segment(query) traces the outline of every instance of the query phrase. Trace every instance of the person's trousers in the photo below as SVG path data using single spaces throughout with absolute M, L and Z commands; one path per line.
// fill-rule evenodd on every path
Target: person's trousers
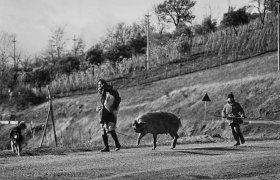
M 118 148 L 120 148 L 120 144 L 116 133 L 115 130 L 107 132 L 110 133 L 115 143 L 115 146 Z M 103 129 L 103 133 L 102 136 L 103 142 L 106 148 L 109 148 L 108 141 L 108 137 L 107 133 L 105 129 Z
M 240 143 L 241 140 L 241 143 L 244 143 L 245 139 L 244 141 L 244 137 L 240 129 L 240 125 L 235 123 L 232 123 L 230 124 L 233 136 L 237 143 Z

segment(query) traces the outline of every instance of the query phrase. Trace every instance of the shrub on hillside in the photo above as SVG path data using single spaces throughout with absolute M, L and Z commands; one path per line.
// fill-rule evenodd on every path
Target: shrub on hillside
M 177 49 L 179 53 L 186 54 L 190 52 L 192 47 L 191 39 L 184 35 L 183 35 L 179 37 L 178 40 Z
M 37 88 L 41 95 L 41 88 L 45 86 L 50 83 L 51 79 L 51 71 L 50 67 L 37 67 L 39 68 L 34 68 L 31 72 L 27 72 L 23 73 L 20 77 L 20 81 L 24 84 L 27 85 L 31 85 L 31 87 Z
M 8 95 L 6 94 L 0 94 L 0 105 L 4 103 L 5 104 L 6 103 L 8 99 Z
M 236 35 L 237 34 L 237 30 L 236 27 L 241 25 L 248 24 L 250 19 L 249 18 L 249 14 L 245 11 L 247 10 L 246 7 L 241 8 L 235 11 L 234 8 L 231 7 L 229 10 L 229 12 L 224 14 L 223 17 L 223 18 L 220 23 L 222 28 L 229 27 L 233 27 L 235 31 Z
M 173 32 L 173 38 L 175 38 L 179 37 L 183 35 L 188 37 L 192 37 L 193 35 L 193 34 L 190 28 L 184 23 L 180 23 Z
M 15 105 L 17 108 L 22 109 L 32 105 L 36 105 L 41 103 L 46 99 L 43 97 L 37 96 L 36 94 L 32 92 L 32 90 L 26 88 L 21 86 L 19 86 L 13 91 L 13 95 L 10 98 L 10 105 Z
M 90 64 L 95 65 L 100 65 L 103 61 L 104 63 L 104 58 L 102 57 L 103 51 L 103 50 L 101 46 L 97 44 L 98 45 L 96 45 L 89 50 L 86 55 L 86 62 L 87 60 Z
M 137 56 L 138 55 L 145 54 L 146 50 L 147 41 L 147 37 L 145 36 L 141 36 L 139 32 L 136 37 L 132 39 L 129 40 L 128 45 L 129 46 L 130 46 L 131 55 Z
M 80 64 L 79 59 L 78 59 L 75 57 L 68 56 L 68 57 L 63 58 L 59 60 L 58 65 L 56 68 L 57 72 L 61 72 L 60 73 L 69 75 L 74 71 L 78 71 L 80 66 Z

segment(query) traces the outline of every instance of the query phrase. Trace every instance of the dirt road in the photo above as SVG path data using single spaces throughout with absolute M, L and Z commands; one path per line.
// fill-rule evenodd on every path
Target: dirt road
M 233 142 L 222 143 L 178 145 L 175 150 L 169 149 L 169 146 L 160 146 L 153 152 L 150 147 L 144 147 L 128 149 L 122 149 L 118 152 L 112 151 L 108 153 L 103 153 L 96 151 L 69 153 L 62 153 L 54 155 L 39 154 L 34 156 L 26 155 L 19 157 L 14 156 L 0 157 L 0 179 L 96 179 L 190 179 L 280 179 L 280 141 L 265 141 L 261 142 L 247 142 L 243 145 L 238 147 L 232 147 Z

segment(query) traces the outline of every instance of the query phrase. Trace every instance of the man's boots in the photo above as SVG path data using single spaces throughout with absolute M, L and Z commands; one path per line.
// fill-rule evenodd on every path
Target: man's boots
M 233 126 L 231 126 L 233 136 L 236 141 L 236 145 L 235 143 L 234 146 L 239 146 L 240 145 L 239 136 L 237 132 L 235 131 L 235 127 Z
M 118 140 L 118 139 L 117 135 L 115 131 L 112 131 L 111 134 L 112 137 L 115 142 L 116 149 L 114 150 L 116 151 L 120 150 L 121 146 Z
M 240 127 L 237 128 L 237 133 L 241 142 L 242 145 L 243 143 L 244 145 L 245 141 L 244 137 L 240 129 Z
M 103 141 L 105 146 L 101 151 L 102 152 L 109 152 L 110 151 L 108 143 L 108 137 L 106 133 L 105 132 L 102 136 Z

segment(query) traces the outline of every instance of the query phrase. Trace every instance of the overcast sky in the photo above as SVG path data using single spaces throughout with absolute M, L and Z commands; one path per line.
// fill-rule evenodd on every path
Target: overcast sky
M 155 5 L 164 2 L 164 0 L 0 0 L 0 32 L 16 33 L 17 47 L 28 54 L 40 53 L 44 49 L 47 47 L 48 41 L 52 31 L 59 27 L 65 26 L 65 30 L 66 36 L 71 40 L 74 35 L 83 37 L 88 49 L 93 44 L 99 41 L 101 37 L 105 34 L 107 28 L 115 25 L 120 22 L 125 22 L 129 24 L 141 20 L 147 12 L 152 10 L 153 5 Z M 194 10 L 194 14 L 196 15 L 195 23 L 200 23 L 204 16 L 212 12 L 214 18 L 218 18 L 220 20 L 225 11 L 226 13 L 229 3 L 233 6 L 240 7 L 249 4 L 250 0 L 197 0 Z

